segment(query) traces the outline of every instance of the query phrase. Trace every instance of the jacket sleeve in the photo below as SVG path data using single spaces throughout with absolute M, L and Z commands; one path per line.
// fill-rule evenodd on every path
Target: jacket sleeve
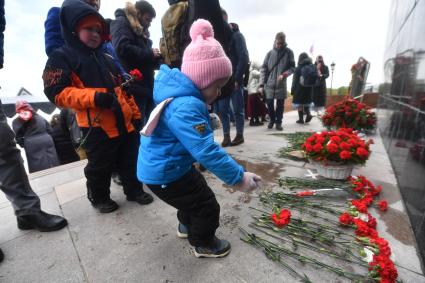
M 264 86 L 267 82 L 268 76 L 269 75 L 268 64 L 271 52 L 272 51 L 269 51 L 266 56 L 261 67 L 260 72 L 260 86 Z
M 117 55 L 120 60 L 128 62 L 134 62 L 138 65 L 148 64 L 152 64 L 155 62 L 153 53 L 151 49 L 146 45 L 136 45 L 131 38 L 135 36 L 132 31 L 130 26 L 123 22 L 118 20 L 111 23 L 112 44 Z
M 133 116 L 132 117 L 133 120 L 138 120 L 142 119 L 142 117 L 138 107 L 137 104 L 136 104 L 133 96 L 126 93 L 125 93 L 119 86 L 114 89 L 115 91 L 115 93 L 121 92 L 127 103 L 130 107 L 132 111 Z
M 94 98 L 96 91 L 102 91 L 106 92 L 106 89 L 104 90 L 89 88 L 85 88 L 84 86 L 77 76 L 72 71 L 65 58 L 63 53 L 56 51 L 54 51 L 47 61 L 45 68 L 43 72 L 44 92 L 50 101 L 58 106 L 82 110 L 95 107 Z
M 295 95 L 298 89 L 300 73 L 299 70 L 299 68 L 296 68 L 294 72 L 294 75 L 292 81 L 291 93 L 293 97 Z
M 322 79 L 327 79 L 329 76 L 329 70 L 328 66 L 325 65 L 324 70 L 324 74 L 323 72 L 322 76 L 323 74 Z
M 236 51 L 237 61 L 236 70 L 234 70 L 235 81 L 241 85 L 243 84 L 243 77 L 249 62 L 249 56 L 247 48 L 245 39 L 242 33 L 238 32 L 234 34 L 233 38 L 234 50 Z
M 52 7 L 48 12 L 46 20 L 44 24 L 45 28 L 45 35 L 44 33 L 45 41 L 45 51 L 48 56 L 56 49 L 64 45 L 65 43 L 62 37 L 60 23 L 60 7 Z
M 213 132 L 210 126 L 207 117 L 202 108 L 205 107 L 200 100 L 199 102 L 192 102 L 183 106 L 173 109 L 173 113 L 168 121 L 168 126 L 173 133 L 177 138 L 196 160 L 227 184 L 234 185 L 241 182 L 244 172 L 243 168 L 234 161 L 214 140 Z
M 293 74 L 295 70 L 295 62 L 294 55 L 293 51 L 289 49 L 288 62 L 287 69 L 284 71 L 288 71 L 288 76 Z

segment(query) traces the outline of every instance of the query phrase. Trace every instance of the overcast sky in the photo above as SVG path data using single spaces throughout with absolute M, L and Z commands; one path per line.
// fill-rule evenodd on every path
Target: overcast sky
M 332 61 L 336 64 L 333 81 L 333 87 L 347 86 L 351 78 L 350 67 L 361 55 L 371 62 L 368 83 L 379 84 L 383 78 L 383 58 L 388 22 L 390 1 L 386 0 L 284 0 L 270 0 L 266 1 L 254 0 L 220 0 L 221 6 L 229 13 L 229 21 L 238 23 L 246 39 L 251 60 L 262 62 L 267 52 L 271 49 L 276 32 L 282 31 L 286 33 L 288 45 L 294 52 L 296 59 L 301 52 L 308 52 L 311 46 L 314 45 L 314 56 L 322 54 L 328 66 Z M 22 86 L 35 95 L 43 95 L 42 73 L 47 59 L 44 49 L 44 23 L 49 7 L 61 5 L 62 0 L 47 0 L 27 1 L 6 0 L 5 12 L 6 20 L 4 67 L 0 72 L 0 96 L 15 96 Z M 167 0 L 151 1 L 158 13 L 150 29 L 152 41 L 157 48 L 161 36 L 160 19 L 168 6 Z M 113 19 L 115 9 L 124 7 L 126 0 L 102 0 L 100 12 L 104 17 Z M 330 78 L 327 85 L 330 86 Z

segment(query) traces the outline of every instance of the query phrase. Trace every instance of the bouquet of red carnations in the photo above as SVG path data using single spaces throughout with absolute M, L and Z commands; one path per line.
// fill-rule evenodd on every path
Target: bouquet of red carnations
M 351 128 L 357 130 L 373 130 L 376 126 L 376 114 L 372 111 L 370 107 L 365 104 L 353 99 L 347 99 L 337 103 L 326 108 L 325 113 L 321 117 L 323 125 L 329 129 L 334 128 Z
M 348 128 L 341 128 L 336 131 L 328 131 L 318 132 L 307 138 L 302 147 L 306 154 L 306 157 L 312 160 L 326 164 L 354 164 L 352 165 L 364 164 L 369 157 L 370 153 L 369 145 L 373 143 L 373 140 L 365 141 L 358 136 L 356 131 Z

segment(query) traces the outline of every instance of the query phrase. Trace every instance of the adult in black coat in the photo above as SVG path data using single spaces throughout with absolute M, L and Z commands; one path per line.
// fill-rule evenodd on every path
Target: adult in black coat
M 329 76 L 329 70 L 328 66 L 324 63 L 323 56 L 319 55 L 320 56 L 317 56 L 315 64 L 318 71 L 318 80 L 316 85 L 313 90 L 313 100 L 315 111 L 318 112 L 325 107 L 326 103 L 326 92 L 327 94 L 326 80 Z
M 302 68 L 308 65 L 313 65 L 312 62 L 307 53 L 304 52 L 299 55 L 298 64 L 297 68 L 295 70 L 292 82 L 292 87 L 291 92 L 293 96 L 293 103 L 294 107 L 298 108 L 299 119 L 295 122 L 302 124 L 304 123 L 303 115 L 306 114 L 305 122 L 310 122 L 312 118 L 310 111 L 310 107 L 312 103 L 313 87 L 314 86 L 308 87 L 301 85 L 300 80 L 301 76 Z
M 17 218 L 18 228 L 23 229 L 34 229 L 45 232 L 58 230 L 66 226 L 67 222 L 65 218 L 55 215 L 48 214 L 42 211 L 40 207 L 40 198 L 35 194 L 30 185 L 23 164 L 20 152 L 17 148 L 14 140 L 15 136 L 11 128 L 8 126 L 6 116 L 3 110 L 1 100 L 0 101 L 0 188 L 11 202 Z M 3 33 L 5 29 L 5 21 L 4 0 L 0 0 L 0 69 L 3 69 L 3 52 L 4 40 Z M 4 254 L 0 248 L 0 263 L 4 258 Z
M 127 93 L 133 95 L 136 102 L 142 115 L 145 124 L 153 107 L 153 92 L 154 70 L 158 68 L 161 57 L 159 50 L 151 47 L 151 42 L 147 36 L 146 32 L 156 14 L 154 8 L 147 1 L 141 0 L 132 5 L 129 1 L 124 9 L 119 9 L 115 11 L 115 18 L 110 25 L 110 31 L 112 38 L 112 43 L 116 53 L 124 69 L 128 72 L 135 68 L 140 70 L 144 79 L 132 83 L 127 90 Z

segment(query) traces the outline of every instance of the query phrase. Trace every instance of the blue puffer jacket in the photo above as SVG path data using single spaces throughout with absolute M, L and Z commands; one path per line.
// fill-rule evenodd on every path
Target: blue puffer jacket
M 60 7 L 52 7 L 49 11 L 45 23 L 45 51 L 48 56 L 56 49 L 65 45 L 65 43 L 61 33 L 60 20 Z
M 152 136 L 141 138 L 141 145 L 139 151 L 137 173 L 139 180 L 147 184 L 162 185 L 178 180 L 191 169 L 192 165 L 196 160 L 230 186 L 241 182 L 244 170 L 214 141 L 213 132 L 209 123 L 209 112 L 200 92 L 190 79 L 183 74 L 177 69 L 171 69 L 163 64 L 155 80 L 154 89 L 154 100 L 157 104 L 170 97 L 175 97 L 166 107 L 161 115 L 160 120 Z

